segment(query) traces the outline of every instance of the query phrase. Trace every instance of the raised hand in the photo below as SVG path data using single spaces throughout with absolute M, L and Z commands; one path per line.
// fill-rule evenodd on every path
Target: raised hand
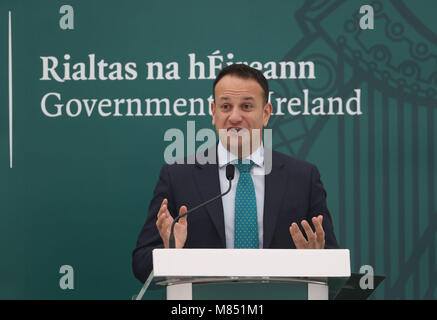
M 312 229 L 308 222 L 304 219 L 301 223 L 307 237 L 306 239 L 298 227 L 297 223 L 292 223 L 289 229 L 292 238 L 295 245 L 297 249 L 324 249 L 325 243 L 325 234 L 322 226 L 323 216 L 319 215 L 318 217 L 313 217 L 312 222 L 315 228 L 315 233 Z
M 169 201 L 165 198 L 162 203 L 159 211 L 157 217 L 156 225 L 157 227 L 165 248 L 169 248 L 169 238 L 172 224 L 174 220 L 169 211 L 167 206 Z M 175 225 L 174 229 L 175 243 L 175 248 L 183 248 L 185 244 L 187 237 L 187 217 L 185 216 L 178 221 Z M 187 206 L 181 206 L 179 210 L 179 216 L 187 211 Z

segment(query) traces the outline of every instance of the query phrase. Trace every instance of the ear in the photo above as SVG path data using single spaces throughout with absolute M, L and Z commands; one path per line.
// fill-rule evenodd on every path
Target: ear
M 268 124 L 270 116 L 272 113 L 272 105 L 271 103 L 267 103 L 264 107 L 263 114 L 263 125 L 265 128 Z
M 211 108 L 212 120 L 212 125 L 215 126 L 215 106 L 214 102 L 212 102 L 210 108 Z

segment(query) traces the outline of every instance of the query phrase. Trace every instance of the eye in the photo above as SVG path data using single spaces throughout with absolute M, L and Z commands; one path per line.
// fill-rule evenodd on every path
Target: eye
M 250 110 L 252 107 L 252 105 L 250 104 L 244 104 L 243 107 L 244 110 Z
M 230 105 L 226 104 L 225 104 L 221 106 L 221 109 L 225 110 L 225 111 L 230 109 Z

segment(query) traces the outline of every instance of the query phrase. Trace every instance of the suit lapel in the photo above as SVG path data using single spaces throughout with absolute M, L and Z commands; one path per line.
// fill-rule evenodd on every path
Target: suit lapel
M 269 248 L 275 230 L 277 218 L 284 200 L 284 195 L 286 187 L 286 176 L 283 171 L 283 164 L 278 157 L 275 157 L 273 152 L 272 163 L 273 161 L 271 173 L 265 176 L 265 191 L 264 204 L 263 243 L 263 248 Z
M 220 188 L 220 184 L 218 172 L 218 164 L 208 164 L 203 165 L 196 163 L 194 174 L 194 178 L 197 184 L 198 191 L 201 196 L 201 202 L 206 201 L 220 194 L 221 192 Z M 222 200 L 219 199 L 205 206 L 205 207 L 220 237 L 222 247 L 226 247 L 224 219 Z
M 275 230 L 277 218 L 281 208 L 284 197 L 286 186 L 286 175 L 282 172 L 284 164 L 280 160 L 273 152 L 272 165 L 272 171 L 265 178 L 264 216 L 263 235 L 263 248 L 269 248 Z M 196 182 L 199 193 L 201 197 L 201 203 L 221 194 L 217 164 L 207 164 L 203 165 L 196 163 L 194 174 L 194 179 Z M 226 247 L 223 206 L 220 199 L 209 204 L 205 207 L 220 237 L 222 247 Z

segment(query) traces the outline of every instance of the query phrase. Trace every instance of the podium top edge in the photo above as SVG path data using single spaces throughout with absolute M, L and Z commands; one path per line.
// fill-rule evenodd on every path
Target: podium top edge
M 275 248 L 269 249 L 271 248 L 255 249 L 244 249 L 222 248 L 179 248 L 175 249 L 165 248 L 159 248 L 151 250 L 154 252 L 157 251 L 167 251 L 165 252 L 172 251 L 176 252 L 179 251 L 187 251 L 196 252 L 194 251 L 203 252 L 233 252 L 231 251 L 240 252 L 306 252 L 310 253 L 323 252 L 350 253 L 350 249 L 279 249 Z
M 155 276 L 193 276 L 197 277 L 204 276 L 238 276 L 303 277 L 339 277 L 350 276 L 350 257 L 348 249 L 313 249 L 309 250 L 295 249 L 154 249 L 153 254 L 153 267 Z

